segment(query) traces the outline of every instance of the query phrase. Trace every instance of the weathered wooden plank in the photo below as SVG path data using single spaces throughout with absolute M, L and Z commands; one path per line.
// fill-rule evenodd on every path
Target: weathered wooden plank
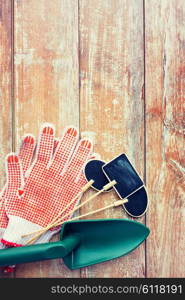
M 1 76 L 0 81 L 0 140 L 1 138 L 0 145 L 1 143 L 0 152 L 1 157 L 0 166 L 0 175 L 1 185 L 2 187 L 5 181 L 4 163 L 3 159 L 9 150 L 11 152 L 12 144 L 12 132 L 11 127 L 12 105 L 12 70 L 11 66 L 12 60 L 11 56 L 12 56 L 11 28 L 11 1 L 1 1 L 0 4 L 0 72 Z
M 11 0 L 7 1 L 5 0 L 0 2 L 0 155 L 1 159 L 0 162 L 0 183 L 2 188 L 5 182 L 5 168 L 4 159 L 8 152 L 12 151 L 12 127 L 11 123 L 12 119 L 12 66 L 11 68 L 12 62 L 12 49 L 11 26 L 12 21 Z M 3 276 L 1 273 L 0 277 Z
M 183 107 L 185 99 L 185 69 L 184 65 L 185 57 L 185 53 L 184 49 L 185 45 L 185 5 L 183 0 L 162 1 L 152 0 L 145 0 L 146 52 L 146 113 L 147 161 L 147 185 L 149 189 L 150 201 L 150 207 L 147 219 L 148 226 L 151 228 L 151 235 L 147 243 L 147 277 L 185 277 L 185 271 L 184 267 L 185 263 L 184 248 L 185 244 L 184 233 L 185 229 L 184 208 L 184 190 L 183 179 L 185 168 L 185 159 L 184 124 Z
M 74 0 L 35 1 L 33 0 L 28 1 L 16 0 L 14 16 L 15 24 L 15 47 L 15 113 L 16 143 L 21 135 L 28 131 L 37 134 L 41 122 L 52 122 L 57 125 L 57 135 L 61 134 L 61 128 L 70 124 L 79 125 L 79 86 L 78 45 L 78 2 Z M 16 277 L 79 277 L 79 271 L 71 272 L 59 262 L 59 259 L 54 261 L 24 265 L 17 268 Z
M 99 152 L 104 160 L 109 160 L 122 152 L 126 152 L 135 166 L 142 176 L 144 175 L 144 103 L 142 90 L 144 82 L 143 45 L 143 6 L 142 1 L 102 0 L 103 1 L 93 0 L 80 0 L 80 27 L 80 76 L 81 80 L 80 99 L 80 125 L 84 135 L 89 130 L 89 135 L 93 138 L 95 145 L 95 151 Z M 81 273 L 82 277 L 145 277 L 145 255 L 144 244 L 126 257 L 87 268 L 83 269 Z M 109 203 L 118 197 L 113 193 L 103 195 L 81 211 L 85 212 L 100 207 Z M 114 210 L 110 210 L 96 216 L 97 218 L 118 217 L 127 217 L 121 208 Z

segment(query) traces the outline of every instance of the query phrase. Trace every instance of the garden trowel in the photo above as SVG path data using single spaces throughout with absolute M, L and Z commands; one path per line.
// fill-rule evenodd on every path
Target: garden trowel
M 30 262 L 60 258 L 62 258 L 67 267 L 71 269 L 76 269 L 103 262 L 125 255 L 132 251 L 142 243 L 146 239 L 149 234 L 149 229 L 141 223 L 135 221 L 124 219 L 99 219 L 96 220 L 67 221 L 62 227 L 60 238 L 60 241 L 48 243 L 5 249 L 0 251 L 0 266 L 4 266 L 21 263 Z

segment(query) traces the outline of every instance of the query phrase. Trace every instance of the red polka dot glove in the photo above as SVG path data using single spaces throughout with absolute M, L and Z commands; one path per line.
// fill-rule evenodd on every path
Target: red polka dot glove
M 18 190 L 21 186 L 21 176 L 16 174 L 20 174 L 20 171 L 18 167 L 17 169 L 17 157 L 12 154 L 7 156 L 6 160 L 7 172 L 12 175 L 10 177 L 9 175 L 7 182 L 4 187 L 0 195 L 0 239 L 1 239 L 8 224 L 8 218 L 6 214 L 5 207 L 5 201 L 8 202 L 11 198 L 16 196 L 16 198 L 18 194 Z M 21 145 L 18 155 L 22 166 L 22 175 L 24 176 L 31 163 L 33 156 L 35 145 L 35 141 L 32 135 L 26 135 L 23 139 Z M 0 242 L 0 249 L 4 247 Z
M 79 193 L 86 182 L 83 172 L 84 166 L 91 154 L 92 150 L 92 143 L 87 139 L 81 139 L 78 143 L 78 131 L 74 128 L 69 128 L 65 131 L 63 136 L 60 140 L 54 154 L 53 155 L 54 139 L 54 128 L 51 126 L 46 126 L 41 129 L 36 156 L 36 159 L 29 171 L 29 175 L 24 186 L 24 192 L 20 198 L 14 195 L 11 200 L 6 203 L 6 210 L 9 220 L 8 226 L 3 236 L 2 242 L 6 245 L 15 246 L 22 246 L 29 240 L 31 236 L 23 236 L 29 233 L 40 230 L 48 225 L 60 211 L 62 211 L 73 198 Z M 53 231 L 49 231 L 37 242 L 47 242 L 53 234 Z M 18 181 L 20 181 L 21 173 L 20 161 L 17 156 L 17 168 L 19 171 L 16 176 Z M 74 202 L 68 209 L 69 212 L 74 208 L 75 204 Z M 12 176 L 11 172 L 7 175 Z

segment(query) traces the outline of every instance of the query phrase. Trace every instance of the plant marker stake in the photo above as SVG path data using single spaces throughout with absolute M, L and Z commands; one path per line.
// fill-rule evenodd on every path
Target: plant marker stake
M 113 207 L 117 207 L 124 204 L 125 203 L 126 203 L 129 201 L 126 199 L 122 200 L 120 200 L 113 202 L 113 203 L 101 208 L 90 212 L 73 218 L 68 221 L 74 221 L 88 216 L 93 214 L 98 213 L 105 210 Z M 60 221 L 57 223 L 55 223 L 53 227 L 61 225 L 65 223 L 67 221 Z M 26 245 L 30 245 L 34 242 L 37 237 L 32 238 L 34 239 L 29 240 L 26 244 Z
M 73 213 L 84 205 L 92 200 L 102 193 L 110 188 L 116 184 L 116 181 L 114 180 L 104 186 L 103 189 L 93 195 L 86 200 L 82 203 L 74 208 L 73 210 L 69 212 L 65 215 L 64 215 L 60 221 L 62 220 L 68 216 L 73 214 Z M 41 230 L 34 232 L 28 234 L 30 235 L 35 233 L 39 233 L 36 235 L 25 244 L 26 245 L 27 245 L 33 241 L 35 241 L 37 239 L 44 233 L 51 228 L 56 226 L 56 223 L 53 223 L 53 220 L 52 223 L 48 224 L 48 226 L 42 230 Z

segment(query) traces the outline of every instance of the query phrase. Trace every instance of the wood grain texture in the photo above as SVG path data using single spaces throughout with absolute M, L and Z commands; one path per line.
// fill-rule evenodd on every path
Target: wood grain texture
M 5 181 L 5 158 L 8 153 L 12 150 L 12 37 L 11 33 L 12 29 L 12 24 L 11 1 L 9 0 L 0 1 L 0 159 L 0 189 L 4 187 Z M 1 273 L 1 267 L 0 269 L 0 277 L 7 276 Z
M 185 67 L 184 63 L 185 55 L 185 8 L 184 1 L 178 0 L 167 1 L 145 0 L 145 12 L 146 48 L 145 52 L 146 56 L 146 109 L 147 163 L 147 185 L 149 189 L 150 201 L 150 207 L 147 219 L 147 223 L 151 230 L 151 235 L 147 243 L 147 277 L 185 277 L 185 240 L 184 236 L 185 226 L 185 199 L 184 194 L 185 188 L 184 184 L 185 166 L 184 114 L 185 92 Z
M 144 168 L 144 103 L 142 95 L 142 90 L 144 82 L 143 73 L 144 68 L 143 61 L 143 10 L 142 1 L 102 0 L 103 1 L 93 0 L 80 0 L 80 22 L 79 26 L 80 32 L 80 77 L 81 81 L 80 98 L 80 124 L 83 136 L 87 134 L 94 140 L 95 146 L 95 151 L 100 153 L 103 160 L 109 160 L 122 152 L 126 152 L 133 163 L 142 176 Z M 81 271 L 81 277 L 141 277 L 145 276 L 145 259 L 144 244 L 132 253 L 125 257 L 98 265 L 86 268 Z M 83 213 L 109 204 L 118 196 L 114 193 L 107 193 L 82 209 Z M 94 216 L 95 218 L 104 218 L 111 217 L 118 218 L 127 217 L 122 208 L 116 208 Z
M 37 135 L 39 127 L 42 122 L 51 122 L 55 124 L 57 128 L 57 135 L 61 134 L 61 129 L 70 124 L 79 125 L 79 86 L 78 45 L 78 3 L 74 0 L 37 1 L 33 0 L 26 1 L 22 0 L 16 0 L 15 3 L 14 15 L 15 29 L 14 35 L 15 39 L 15 51 L 14 55 L 15 69 L 15 126 L 16 142 L 28 131 Z M 45 262 L 19 266 L 16 272 L 16 277 L 79 277 L 79 271 L 72 272 L 62 265 L 59 260 L 54 260 L 49 262 Z
M 166 277 L 185 277 L 184 264 L 185 240 L 184 236 L 185 226 L 184 190 L 185 156 L 184 128 L 185 78 L 185 5 L 183 0 L 55 0 L 51 1 L 21 0 L 0 0 L 0 69 L 1 73 L 0 84 L 0 149 L 1 159 L 0 172 L 1 187 L 4 182 L 4 157 L 12 148 L 16 148 L 23 134 L 30 132 L 37 135 L 41 122 L 53 122 L 57 127 L 57 137 L 66 125 L 73 124 L 81 129 L 82 136 L 88 135 L 94 141 L 95 151 L 101 154 L 103 160 L 107 161 L 122 152 L 126 153 L 142 177 L 146 179 L 150 202 L 148 214 L 139 221 L 147 224 L 151 231 L 145 248 L 144 244 L 127 256 L 112 261 L 71 272 L 58 260 L 32 263 L 19 266 L 13 276 L 18 277 Z M 108 205 L 118 197 L 113 191 L 103 195 L 81 210 L 81 214 Z M 99 218 L 117 218 L 128 217 L 120 207 L 92 217 Z M 90 191 L 84 198 L 94 193 Z
M 1 1 L 0 4 L 0 146 L 1 144 L 0 151 L 0 155 L 1 159 L 0 164 L 0 174 L 1 188 L 5 181 L 5 171 L 4 158 L 12 148 L 12 104 L 12 70 L 12 49 L 11 26 L 12 21 L 11 8 L 11 1 Z

